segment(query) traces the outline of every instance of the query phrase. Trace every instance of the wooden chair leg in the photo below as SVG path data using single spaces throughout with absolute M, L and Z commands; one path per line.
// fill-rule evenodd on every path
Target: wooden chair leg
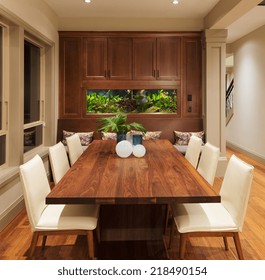
M 238 255 L 239 259 L 242 260 L 244 259 L 243 254 L 243 253 L 240 240 L 239 237 L 239 233 L 237 232 L 236 231 L 233 235 L 233 237 L 235 245 Z
M 175 227 L 174 224 L 174 220 L 171 225 L 170 233 L 169 242 L 168 249 L 172 248 L 171 247 L 174 235 L 174 231 Z
M 168 223 L 169 218 L 170 214 L 170 206 L 168 203 L 166 206 L 166 212 L 165 221 L 164 230 L 164 234 L 166 234 L 167 233 Z
M 31 244 L 29 252 L 29 256 L 31 259 L 34 255 L 35 249 L 38 241 L 39 235 L 39 233 L 38 232 L 34 232 L 32 238 Z
M 88 250 L 88 255 L 89 259 L 95 259 L 94 252 L 94 238 L 93 231 L 88 231 L 87 234 Z
M 225 249 L 227 252 L 229 249 L 227 238 L 225 235 L 223 238 Z
M 185 253 L 186 248 L 187 238 L 186 234 L 181 234 L 180 232 L 180 240 L 179 251 L 179 255 L 180 259 L 184 259 Z
M 42 250 L 46 249 L 45 248 L 47 237 L 47 235 L 44 235 L 42 241 Z

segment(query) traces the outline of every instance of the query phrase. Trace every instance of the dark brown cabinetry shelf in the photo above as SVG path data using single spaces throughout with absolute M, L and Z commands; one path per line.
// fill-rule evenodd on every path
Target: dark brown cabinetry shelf
M 59 44 L 60 59 L 59 66 L 60 70 L 59 109 L 59 118 L 81 118 L 86 117 L 85 91 L 87 89 L 177 89 L 178 93 L 178 118 L 201 118 L 201 50 L 200 32 L 157 32 L 69 32 L 59 32 L 60 46 Z
M 180 62 L 181 38 L 172 37 L 160 38 L 132 38 L 124 37 L 118 38 L 83 38 L 83 67 L 84 79 L 101 80 L 179 80 L 180 78 Z
M 173 37 L 175 38 L 169 37 L 159 38 L 153 37 L 155 38 L 133 38 L 133 79 L 138 80 L 180 80 L 181 77 L 180 72 L 180 65 L 181 63 L 180 58 L 181 42 L 181 38 Z

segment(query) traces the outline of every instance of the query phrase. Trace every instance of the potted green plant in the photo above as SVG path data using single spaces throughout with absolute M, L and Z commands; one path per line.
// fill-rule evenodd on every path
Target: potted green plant
M 132 130 L 136 130 L 144 132 L 146 132 L 146 129 L 142 126 L 144 125 L 135 122 L 128 124 L 127 121 L 127 114 L 120 112 L 115 115 L 110 117 L 106 117 L 100 118 L 98 120 L 101 124 L 99 128 L 98 127 L 98 131 L 111 132 L 116 132 L 117 134 L 117 142 L 121 141 L 122 140 L 126 140 L 126 133 Z

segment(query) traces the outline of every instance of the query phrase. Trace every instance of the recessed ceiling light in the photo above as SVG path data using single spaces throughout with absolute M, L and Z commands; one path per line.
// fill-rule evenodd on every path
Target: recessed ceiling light
M 91 3 L 93 1 L 91 0 L 84 0 L 85 3 Z
M 179 2 L 178 0 L 173 0 L 172 3 L 173 4 L 175 5 L 180 3 Z

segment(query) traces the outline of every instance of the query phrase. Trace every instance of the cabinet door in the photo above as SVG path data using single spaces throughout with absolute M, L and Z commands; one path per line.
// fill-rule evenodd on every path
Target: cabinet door
M 132 39 L 130 38 L 125 38 L 121 37 L 123 38 L 109 38 L 108 41 L 108 75 L 109 79 L 116 80 L 131 80 L 132 78 Z
M 84 54 L 83 63 L 83 71 L 84 79 L 100 80 L 104 80 L 107 79 L 107 39 L 105 38 L 85 38 L 83 41 L 83 56 Z
M 156 78 L 156 38 L 133 38 L 133 79 L 136 80 L 155 80 Z
M 200 38 L 189 38 L 183 38 L 183 77 L 182 88 L 183 90 L 182 113 L 184 117 L 200 117 L 201 115 L 201 70 L 201 43 Z
M 81 92 L 82 69 L 81 62 L 81 38 L 77 38 L 60 38 L 59 47 L 59 73 L 60 77 L 59 92 L 60 97 L 59 102 L 59 114 L 60 118 L 69 117 L 73 118 L 81 116 L 81 98 L 80 100 Z
M 164 38 L 158 38 L 157 41 L 157 71 L 156 75 L 158 80 L 179 80 L 181 79 L 181 75 L 180 71 L 181 67 L 180 53 L 181 47 L 181 38 L 177 37 L 166 37 Z

